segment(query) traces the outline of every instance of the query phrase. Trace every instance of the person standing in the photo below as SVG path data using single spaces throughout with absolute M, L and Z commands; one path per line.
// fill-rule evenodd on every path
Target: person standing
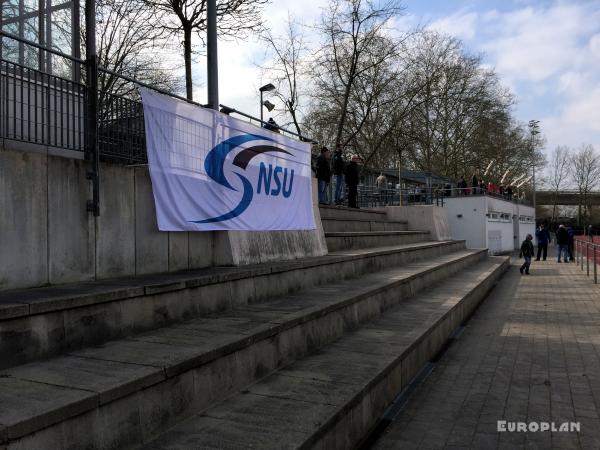
M 558 246 L 558 262 L 561 263 L 561 256 L 564 252 L 564 261 L 568 263 L 568 253 L 569 235 L 568 231 L 562 223 L 558 229 L 556 233 L 556 242 Z
M 551 237 L 549 231 L 545 228 L 543 224 L 540 224 L 540 226 L 536 232 L 537 245 L 538 247 L 536 261 L 540 261 L 540 256 L 542 256 L 545 262 L 547 258 L 547 251 L 548 245 L 551 241 Z
M 387 179 L 383 172 L 381 172 L 379 176 L 376 179 L 376 184 L 378 192 L 379 202 L 382 204 L 386 204 L 385 193 L 386 193 L 387 183 Z
M 330 203 L 328 197 L 328 187 L 330 182 L 331 176 L 331 171 L 329 159 L 329 151 L 327 147 L 323 146 L 320 154 L 316 161 L 316 174 L 318 182 L 318 191 L 319 203 L 327 205 Z
M 574 256 L 574 251 L 573 253 L 574 247 L 574 239 L 575 233 L 571 225 L 570 224 L 567 228 L 568 235 L 569 237 L 567 249 L 568 253 L 569 260 L 570 262 L 574 262 L 575 261 Z
M 336 205 L 341 205 L 343 201 L 344 197 L 344 176 L 346 163 L 344 159 L 342 145 L 338 144 L 334 153 L 333 158 L 333 170 L 335 182 L 335 194 L 334 201 Z
M 473 188 L 472 194 L 477 196 L 479 185 L 477 174 L 477 172 L 475 172 L 472 177 L 472 190 Z
M 467 183 L 464 176 L 462 176 L 458 184 L 459 194 L 460 195 L 466 195 L 467 185 Z
M 346 167 L 345 181 L 348 186 L 348 206 L 351 208 L 357 208 L 357 189 L 359 182 L 359 170 L 357 162 L 359 160 L 357 156 L 353 156 L 349 162 Z
M 522 243 L 519 257 L 524 258 L 524 262 L 520 269 L 521 274 L 525 273 L 526 275 L 530 274 L 529 270 L 534 252 L 534 247 L 532 243 L 533 238 L 531 234 L 527 234 L 526 238 Z

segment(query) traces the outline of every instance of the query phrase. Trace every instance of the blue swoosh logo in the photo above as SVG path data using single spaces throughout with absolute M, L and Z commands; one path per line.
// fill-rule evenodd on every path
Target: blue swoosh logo
M 275 142 L 273 139 L 263 136 L 250 134 L 245 134 L 230 138 L 220 143 L 209 152 L 204 163 L 204 167 L 207 174 L 213 181 L 231 190 L 238 191 L 229 182 L 226 178 L 224 172 L 224 166 L 227 155 L 232 151 L 241 145 L 252 141 L 259 140 Z M 201 220 L 189 221 L 193 223 L 211 223 L 225 221 L 237 217 L 247 209 L 251 202 L 253 197 L 253 186 L 247 178 L 239 173 L 233 172 L 238 176 L 242 183 L 243 189 L 242 199 L 238 205 L 230 211 L 217 217 Z M 236 166 L 245 169 L 248 162 L 251 158 L 267 151 L 286 153 L 292 155 L 284 150 L 269 146 L 269 150 L 263 148 L 253 153 L 248 151 L 240 161 L 234 162 Z

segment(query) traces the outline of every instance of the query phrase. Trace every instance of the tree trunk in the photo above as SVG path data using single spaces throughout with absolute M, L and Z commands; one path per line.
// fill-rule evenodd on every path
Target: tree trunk
M 184 51 L 185 69 L 186 91 L 186 96 L 188 100 L 192 101 L 193 99 L 192 66 L 192 32 L 191 27 L 184 25 Z

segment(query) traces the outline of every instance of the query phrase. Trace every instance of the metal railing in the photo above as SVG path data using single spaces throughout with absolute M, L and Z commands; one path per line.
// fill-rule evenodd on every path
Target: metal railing
M 451 187 L 449 188 L 438 188 L 440 195 L 447 198 L 456 197 L 485 196 L 499 199 L 512 202 L 531 206 L 532 202 L 529 200 L 522 197 L 519 192 L 515 192 L 511 190 L 497 191 L 491 191 L 486 188 L 476 187 L 459 188 L 457 187 Z
M 0 59 L 0 138 L 37 144 L 82 152 L 86 151 L 87 121 L 88 88 L 83 80 L 88 79 L 85 61 L 48 48 L 0 30 L 0 35 L 5 39 L 12 39 L 46 53 L 65 59 L 76 68 L 74 72 L 80 75 L 82 79 L 76 81 L 45 72 L 8 60 Z M 108 92 L 99 90 L 98 95 L 97 141 L 100 157 L 104 160 L 118 161 L 129 164 L 146 162 L 146 154 L 142 104 L 138 101 Z
M 402 189 L 403 190 L 389 188 L 383 189 L 372 186 L 359 185 L 357 191 L 357 208 L 373 208 L 385 206 L 416 205 L 429 205 L 444 206 L 444 197 L 438 189 L 428 188 Z M 329 197 L 332 205 L 335 192 L 335 182 L 329 184 Z M 343 199 L 340 205 L 344 206 L 348 206 L 348 196 L 347 185 L 344 184 L 344 192 Z
M 50 74 L 6 60 L 0 59 L 0 138 L 21 141 L 79 151 L 85 151 L 85 118 L 86 88 L 83 83 Z M 76 64 L 82 62 L 73 58 L 71 63 Z
M 574 241 L 574 246 L 576 262 L 583 272 L 585 265 L 586 275 L 590 277 L 590 263 L 591 261 L 594 283 L 598 284 L 598 269 L 597 267 L 600 262 L 600 239 L 586 236 L 584 237 L 577 237 Z

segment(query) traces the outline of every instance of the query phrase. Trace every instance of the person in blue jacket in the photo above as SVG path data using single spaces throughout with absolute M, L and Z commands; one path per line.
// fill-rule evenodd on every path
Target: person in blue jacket
M 551 241 L 551 237 L 549 232 L 542 223 L 536 231 L 537 247 L 538 245 L 536 261 L 540 261 L 540 256 L 543 256 L 543 260 L 545 261 L 547 257 L 547 253 L 548 245 Z

